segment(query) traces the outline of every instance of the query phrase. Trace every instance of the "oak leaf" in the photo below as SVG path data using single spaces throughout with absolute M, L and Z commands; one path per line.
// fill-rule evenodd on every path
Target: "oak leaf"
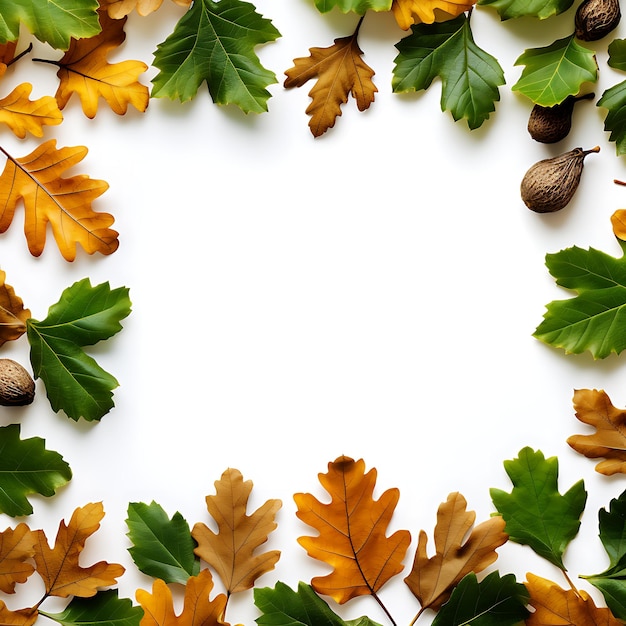
M 36 541 L 34 559 L 37 571 L 44 583 L 46 595 L 66 598 L 72 596 L 85 598 L 94 596 L 102 588 L 116 584 L 118 579 L 124 572 L 124 567 L 119 564 L 110 564 L 104 560 L 83 568 L 79 563 L 79 558 L 84 548 L 86 540 L 98 530 L 104 514 L 102 503 L 90 503 L 82 507 L 76 508 L 68 524 L 61 520 L 53 549 L 49 546 L 44 530 L 35 530 Z
M 60 81 L 56 96 L 59 108 L 63 110 L 74 93 L 80 97 L 84 114 L 92 120 L 97 112 L 99 99 L 103 98 L 117 115 L 125 115 L 130 104 L 142 113 L 146 110 L 149 100 L 149 88 L 138 81 L 139 76 L 147 70 L 148 66 L 141 61 L 131 60 L 110 64 L 107 59 L 108 54 L 123 43 L 126 37 L 124 30 L 126 18 L 114 19 L 108 16 L 106 12 L 100 11 L 101 32 L 94 37 L 72 40 L 69 48 L 60 61 L 53 63 L 59 66 L 57 74 Z
M 25 233 L 29 249 L 33 256 L 40 256 L 45 246 L 47 225 L 51 225 L 54 237 L 63 257 L 68 261 L 75 260 L 77 243 L 89 254 L 97 252 L 106 255 L 113 253 L 119 245 L 117 232 L 109 228 L 115 220 L 109 213 L 92 211 L 91 203 L 108 189 L 106 181 L 92 179 L 85 175 L 77 175 L 67 178 L 61 177 L 64 171 L 81 161 L 88 152 L 84 146 L 56 148 L 56 141 L 52 139 L 43 143 L 26 157 L 14 158 L 1 148 L 8 160 L 0 177 L 0 233 L 6 232 L 12 222 L 18 201 L 22 201 L 25 208 Z
M 613 406 L 609 397 L 604 390 L 596 390 L 583 389 L 574 391 L 574 406 L 578 420 L 595 428 L 595 433 L 585 435 L 579 434 L 570 436 L 566 441 L 574 450 L 588 458 L 605 458 L 594 467 L 598 473 L 605 475 L 613 475 L 619 473 L 626 474 L 626 435 L 624 427 L 626 426 L 626 410 L 619 409 Z
M 611 222 L 613 230 L 615 237 L 622 241 L 626 241 L 626 209 L 618 209 L 612 214 L 611 218 Z
M 35 536 L 26 524 L 20 523 L 14 529 L 8 528 L 0 533 L 0 591 L 9 594 L 15 593 L 15 584 L 25 582 L 34 571 L 34 566 L 26 561 L 33 557 L 35 552 Z
M 7 71 L 8 67 L 15 58 L 15 53 L 17 48 L 18 40 L 9 41 L 0 45 L 0 78 L 2 78 Z
M 319 531 L 319 535 L 312 537 L 299 537 L 298 541 L 306 550 L 309 555 L 332 566 L 333 570 L 330 574 L 313 578 L 311 584 L 317 593 L 330 596 L 340 604 L 360 595 L 375 595 L 384 584 L 403 569 L 403 560 L 411 540 L 410 533 L 405 530 L 398 530 L 389 537 L 385 534 L 399 498 L 399 489 L 390 489 L 384 492 L 377 501 L 372 498 L 378 472 L 373 468 L 365 474 L 363 460 L 355 461 L 345 455 L 328 464 L 328 474 L 319 474 L 319 481 L 332 497 L 329 504 L 321 503 L 311 494 L 298 493 L 294 495 L 299 519 Z
M 294 58 L 294 66 L 285 72 L 287 77 L 284 83 L 284 88 L 300 87 L 310 80 L 318 78 L 309 95 L 312 100 L 305 112 L 310 115 L 309 128 L 315 137 L 320 136 L 335 125 L 336 118 L 342 115 L 341 106 L 346 103 L 350 94 L 356 101 L 359 111 L 367 110 L 373 101 L 378 90 L 372 80 L 375 73 L 362 59 L 363 53 L 358 44 L 357 38 L 358 30 L 352 36 L 335 39 L 332 46 L 324 48 L 318 47 L 310 48 L 310 57 Z
M 471 0 L 393 0 L 392 7 L 392 11 L 399 27 L 404 30 L 408 30 L 412 24 L 417 24 L 421 23 L 430 24 L 445 21 L 454 18 L 471 9 L 476 2 Z
M 0 600 L 0 623 L 4 626 L 32 626 L 37 621 L 38 615 L 38 611 L 34 608 L 28 608 L 16 610 L 10 610 L 2 600 Z
M 28 83 L 19 84 L 8 96 L 0 99 L 0 121 L 8 126 L 17 137 L 25 138 L 27 132 L 37 137 L 43 137 L 43 125 L 57 125 L 62 122 L 63 116 L 54 97 L 46 96 L 31 101 L 29 97 L 32 91 L 32 85 Z
M 30 310 L 24 308 L 22 299 L 17 296 L 13 288 L 5 282 L 6 274 L 3 270 L 0 270 L 0 346 L 9 341 L 19 338 L 27 329 L 26 322 L 31 316 Z
M 449 597 L 453 589 L 465 575 L 471 572 L 478 573 L 497 560 L 496 549 L 507 541 L 508 535 L 504 532 L 505 522 L 502 517 L 493 517 L 472 529 L 476 516 L 474 512 L 466 510 L 466 499 L 457 492 L 449 494 L 447 501 L 439 506 L 434 536 L 436 554 L 429 558 L 426 551 L 427 543 L 427 534 L 421 530 L 411 573 L 404 580 L 423 608 L 439 609 Z
M 227 602 L 226 594 L 219 594 L 210 600 L 210 594 L 214 585 L 210 570 L 204 568 L 198 575 L 189 578 L 185 587 L 185 591 L 182 612 L 176 616 L 171 591 L 164 581 L 157 579 L 153 582 L 152 593 L 139 589 L 136 593 L 136 599 L 145 612 L 139 626 L 220 626 L 228 624 L 223 620 Z
M 196 555 L 213 567 L 220 577 L 229 594 L 246 590 L 252 588 L 257 578 L 273 569 L 280 556 L 280 552 L 276 550 L 255 554 L 260 545 L 266 542 L 270 533 L 276 528 L 275 515 L 282 505 L 280 500 L 270 499 L 250 515 L 246 513 L 247 504 L 253 486 L 251 481 L 243 481 L 242 475 L 238 470 L 229 468 L 222 475 L 219 481 L 215 481 L 216 495 L 206 497 L 207 509 L 212 518 L 217 522 L 218 532 L 213 532 L 203 523 L 196 523 L 192 530 L 192 535 L 198 545 L 194 551 Z
M 163 0 L 100 0 L 100 6 L 105 9 L 110 17 L 114 19 L 120 19 L 128 15 L 134 10 L 141 16 L 149 15 L 160 8 Z M 192 0 L 173 0 L 177 5 L 184 6 L 189 6 Z
M 590 596 L 583 590 L 574 591 L 573 589 L 564 590 L 554 582 L 529 573 L 525 585 L 530 595 L 530 605 L 535 609 L 526 619 L 526 626 L 543 626 L 550 625 L 573 626 L 618 626 L 623 623 L 617 620 L 606 607 L 597 607 Z

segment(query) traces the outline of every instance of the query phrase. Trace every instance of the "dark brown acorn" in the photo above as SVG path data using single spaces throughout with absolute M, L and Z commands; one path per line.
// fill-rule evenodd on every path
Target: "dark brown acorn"
M 582 41 L 593 41 L 601 39 L 617 27 L 621 18 L 621 13 L 619 0 L 583 0 L 576 11 L 575 18 L 575 36 Z
M 574 106 L 579 100 L 587 99 L 591 99 L 595 96 L 594 92 L 578 96 L 571 95 L 566 98 L 562 102 L 551 107 L 545 107 L 535 104 L 529 117 L 527 128 L 529 133 L 534 140 L 543 143 L 555 143 L 563 139 L 569 134 L 572 124 L 572 117 Z
M 539 213 L 555 212 L 562 209 L 570 202 L 578 187 L 583 169 L 585 156 L 593 152 L 599 152 L 601 147 L 597 146 L 589 150 L 584 150 L 577 148 L 552 158 L 542 160 L 531 166 L 524 176 L 520 187 L 522 199 L 528 208 Z

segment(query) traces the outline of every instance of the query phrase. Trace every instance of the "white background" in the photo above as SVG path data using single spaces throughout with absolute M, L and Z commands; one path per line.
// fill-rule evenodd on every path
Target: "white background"
M 575 388 L 604 388 L 616 406 L 626 405 L 623 357 L 594 362 L 590 355 L 569 356 L 532 338 L 549 301 L 573 295 L 558 288 L 544 266 L 545 254 L 575 245 L 621 255 L 611 229 L 610 214 L 626 205 L 626 188 L 614 184 L 626 171 L 603 127 L 604 111 L 588 101 L 577 104 L 571 136 L 553 147 L 535 143 L 525 130 L 531 102 L 510 90 L 523 69 L 514 62 L 525 48 L 545 45 L 573 31 L 573 10 L 547 22 L 525 19 L 501 23 L 493 11 L 478 7 L 471 17 L 476 42 L 499 60 L 507 77 L 494 115 L 476 132 L 440 110 L 440 80 L 418 95 L 391 94 L 396 42 L 404 35 L 389 14 L 367 14 L 358 39 L 379 90 L 369 111 L 360 114 L 351 98 L 333 130 L 315 140 L 307 127 L 308 89 L 284 90 L 284 72 L 312 46 L 325 46 L 353 31 L 357 17 L 336 12 L 322 16 L 309 0 L 258 0 L 255 7 L 282 32 L 282 39 L 256 49 L 263 65 L 277 74 L 267 114 L 246 116 L 235 108 L 214 106 L 204 84 L 193 102 L 151 101 L 147 112 L 115 116 L 103 103 L 94 121 L 86 119 L 75 96 L 65 110 L 65 122 L 44 132 L 61 146 L 87 145 L 90 154 L 72 171 L 108 181 L 110 188 L 93 206 L 115 214 L 121 247 L 110 257 L 79 255 L 74 263 L 64 262 L 50 237 L 43 256 L 34 260 L 26 250 L 20 210 L 10 230 L 0 238 L 0 265 L 35 319 L 42 319 L 64 289 L 83 277 L 130 288 L 133 311 L 120 334 L 89 352 L 121 382 L 114 396 L 116 407 L 98 424 L 76 423 L 50 409 L 41 380 L 31 407 L 0 409 L 1 424 L 22 422 L 22 437 L 40 436 L 71 465 L 75 478 L 53 498 L 32 497 L 35 513 L 24 520 L 4 519 L 5 527 L 24 521 L 54 537 L 59 521 L 87 502 L 103 501 L 106 513 L 100 531 L 88 542 L 84 563 L 104 558 L 128 568 L 119 584 L 120 596 L 134 598 L 136 588 L 150 589 L 151 579 L 138 573 L 127 552 L 127 503 L 158 501 L 170 515 L 179 510 L 190 523 L 209 522 L 204 499 L 226 468 L 235 467 L 254 483 L 250 512 L 270 497 L 283 500 L 276 530 L 265 547 L 283 552 L 275 570 L 258 580 L 258 586 L 273 586 L 278 579 L 293 587 L 328 569 L 307 557 L 295 539 L 315 532 L 296 519 L 293 493 L 305 491 L 325 498 L 316 476 L 343 453 L 378 469 L 377 493 L 398 486 L 401 496 L 390 530 L 406 528 L 413 534 L 404 572 L 383 588 L 380 595 L 398 624 L 408 624 L 420 607 L 401 580 L 409 571 L 420 528 L 432 536 L 437 507 L 452 491 L 461 491 L 481 522 L 494 511 L 488 488 L 512 489 L 502 465 L 527 445 L 559 458 L 561 493 L 582 478 L 590 495 L 581 530 L 565 555 L 570 577 L 602 571 L 608 563 L 597 535 L 597 511 L 624 490 L 624 479 L 602 477 L 565 443 L 569 435 L 587 431 L 575 418 L 571 400 Z M 541 216 L 528 211 L 519 197 L 519 183 L 530 164 L 577 146 L 602 149 L 588 157 L 575 200 L 560 213 Z M 127 41 L 109 60 L 140 59 L 151 65 L 154 48 L 172 31 L 183 10 L 167 0 L 160 11 L 144 18 L 132 13 L 126 27 Z M 494 567 L 523 581 L 528 570 L 566 585 L 560 573 L 525 548 L 508 543 Z M 22 60 L 0 83 L 1 96 L 26 79 L 34 85 L 33 98 L 55 93 L 57 82 L 53 67 Z M 600 70 L 596 96 L 625 77 L 607 67 L 607 43 L 626 34 L 624 26 L 596 45 Z M 230 599 L 227 621 L 251 625 L 258 614 L 248 591 Z M 388 621 L 370 597 L 333 608 L 348 620 L 366 614 L 385 625 Z M 1 145 L 17 157 L 30 153 L 40 140 L 18 140 L 5 130 Z M 3 347 L 3 355 L 29 365 L 26 337 Z M 22 590 L 8 605 L 17 609 L 29 603 L 28 591 Z M 581 579 L 577 582 L 601 604 L 602 598 Z M 37 56 L 60 57 L 38 43 Z M 147 85 L 157 71 L 151 67 L 141 80 Z M 430 624 L 431 613 L 417 623 Z

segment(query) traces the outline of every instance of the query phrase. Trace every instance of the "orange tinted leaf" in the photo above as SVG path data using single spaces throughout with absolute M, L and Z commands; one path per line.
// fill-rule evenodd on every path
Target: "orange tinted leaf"
M 61 597 L 92 597 L 102 588 L 117 584 L 117 578 L 125 572 L 123 566 L 102 561 L 88 567 L 82 567 L 79 563 L 79 558 L 87 539 L 99 529 L 104 513 L 102 503 L 91 503 L 75 510 L 68 525 L 61 521 L 57 534 L 54 547 L 50 548 L 43 530 L 32 531 L 36 536 L 36 542 L 34 559 L 37 571 L 45 585 L 46 595 Z
M 426 551 L 427 537 L 425 532 L 421 530 L 411 573 L 405 578 L 405 582 L 423 607 L 437 610 L 449 597 L 453 589 L 465 575 L 471 572 L 478 573 L 497 560 L 496 549 L 508 541 L 508 535 L 504 532 L 505 522 L 501 516 L 493 517 L 472 529 L 476 516 L 474 512 L 466 511 L 466 499 L 460 493 L 451 493 L 446 502 L 441 504 L 438 509 L 434 538 L 436 553 L 433 557 L 429 558 Z
M 226 595 L 219 594 L 211 600 L 210 593 L 213 588 L 213 580 L 209 569 L 204 569 L 197 576 L 193 576 L 188 579 L 185 589 L 183 608 L 180 615 L 176 615 L 171 591 L 164 581 L 156 579 L 153 584 L 152 593 L 139 589 L 136 593 L 136 599 L 145 612 L 139 626 L 221 626 L 226 624 L 223 619 L 227 601 Z
M 63 116 L 57 105 L 55 98 L 45 96 L 34 101 L 29 99 L 33 87 L 28 83 L 23 83 L 15 88 L 9 95 L 0 100 L 0 121 L 8 126 L 18 138 L 24 138 L 28 132 L 37 137 L 43 137 L 43 125 L 57 125 L 62 122 Z
M 162 4 L 162 0 L 100 0 L 100 6 L 106 9 L 110 17 L 116 19 L 120 19 L 128 15 L 134 10 L 141 16 L 145 16 L 159 9 Z M 173 0 L 177 5 L 184 6 L 189 6 L 192 0 Z
M 34 567 L 25 561 L 34 556 L 36 539 L 34 535 L 26 524 L 20 522 L 15 529 L 8 528 L 0 534 L 0 591 L 10 594 L 14 593 L 16 583 L 24 583 L 34 571 Z M 6 623 L 0 618 L 0 623 Z
M 15 53 L 17 46 L 17 39 L 0 45 L 0 78 L 5 74 L 9 64 L 13 61 L 15 57 Z
M 0 600 L 0 624 L 3 626 L 31 626 L 36 622 L 38 615 L 38 610 L 34 608 L 27 608 L 14 611 L 10 610 L 2 600 Z
M 404 30 L 408 30 L 412 24 L 424 23 L 428 24 L 445 21 L 452 19 L 471 9 L 475 2 L 467 0 L 393 0 L 392 7 L 392 11 L 399 26 Z
M 378 91 L 372 80 L 375 72 L 362 60 L 362 51 L 358 46 L 356 33 L 349 37 L 335 39 L 334 44 L 326 48 L 310 48 L 310 56 L 294 59 L 295 66 L 285 72 L 287 78 L 284 83 L 285 88 L 300 87 L 310 80 L 317 78 L 316 83 L 309 93 L 312 100 L 305 112 L 311 116 L 309 127 L 315 138 L 334 126 L 337 117 L 342 115 L 341 105 L 346 103 L 350 94 L 355 98 L 359 111 L 365 111 L 374 100 L 374 95 Z
M 64 258 L 72 262 L 76 255 L 76 244 L 80 245 L 89 255 L 98 252 L 108 256 L 118 248 L 118 233 L 108 227 L 114 222 L 113 215 L 94 212 L 91 207 L 91 202 L 107 190 L 108 184 L 104 181 L 91 179 L 84 174 L 62 179 L 61 174 L 67 169 L 81 161 L 87 153 L 87 148 L 82 146 L 57 149 L 55 140 L 48 140 L 27 156 L 22 158 L 13 158 L 1 149 L 8 158 L 3 172 L 0 176 L 0 233 L 5 232 L 11 224 L 18 201 L 22 199 L 25 209 L 25 233 L 31 255 L 38 256 L 43 252 L 46 239 L 46 230 L 49 223 L 57 244 Z
M 576 593 L 573 589 L 564 590 L 553 582 L 529 573 L 525 585 L 530 595 L 530 605 L 535 609 L 525 621 L 527 626 L 618 626 L 623 623 L 615 619 L 608 608 L 595 606 L 592 598 L 582 589 Z
M 619 239 L 626 242 L 626 209 L 619 209 L 612 214 L 611 219 L 613 230 L 614 235 Z
M 250 515 L 246 514 L 247 503 L 253 486 L 251 481 L 244 481 L 241 473 L 235 469 L 228 469 L 222 475 L 220 480 L 215 482 L 216 496 L 206 496 L 207 510 L 217 523 L 219 533 L 215 533 L 202 523 L 196 523 L 192 531 L 192 535 L 198 545 L 195 551 L 196 555 L 213 567 L 220 577 L 229 594 L 252 588 L 257 578 L 273 569 L 280 556 L 280 552 L 276 550 L 255 554 L 258 547 L 267 541 L 269 534 L 276 528 L 275 515 L 282 505 L 281 500 L 270 500 Z
M 578 434 L 569 437 L 566 442 L 579 453 L 589 458 L 605 458 L 595 468 L 597 472 L 606 475 L 612 475 L 618 473 L 626 473 L 626 411 L 615 408 L 605 391 L 584 389 L 575 391 L 574 398 L 574 405 L 576 412 L 576 417 L 582 422 L 596 428 L 596 433 L 585 435 Z
M 392 577 L 403 570 L 402 562 L 411 540 L 410 533 L 405 530 L 400 530 L 387 537 L 386 532 L 399 498 L 399 489 L 390 489 L 384 492 L 379 500 L 374 500 L 373 495 L 377 474 L 375 468 L 364 474 L 364 462 L 343 456 L 328 465 L 328 474 L 319 474 L 319 481 L 332 497 L 330 503 L 324 504 L 310 494 L 295 494 L 294 499 L 298 508 L 297 517 L 320 532 L 316 537 L 299 537 L 298 541 L 311 557 L 318 559 L 332 566 L 334 570 L 326 576 L 313 578 L 311 584 L 317 593 L 330 596 L 340 604 L 360 595 L 374 594 Z
M 22 299 L 16 295 L 13 288 L 5 282 L 6 274 L 3 270 L 0 270 L 0 346 L 6 342 L 19 338 L 26 330 L 26 322 L 31 316 L 30 310 L 24 308 Z

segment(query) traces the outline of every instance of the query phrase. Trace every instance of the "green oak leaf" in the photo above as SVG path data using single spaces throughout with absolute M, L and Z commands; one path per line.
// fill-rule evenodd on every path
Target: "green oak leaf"
M 129 529 L 128 536 L 133 545 L 128 551 L 140 571 L 149 576 L 162 579 L 165 583 L 178 583 L 185 585 L 190 576 L 196 576 L 200 569 L 200 562 L 194 553 L 196 543 L 193 538 L 188 524 L 181 514 L 176 512 L 170 520 L 160 505 L 153 501 L 149 505 L 144 503 L 130 503 L 128 507 L 128 517 L 126 522 Z
M 558 40 L 546 47 L 528 49 L 516 60 L 515 65 L 525 65 L 518 81 L 513 85 L 512 89 L 526 96 L 535 104 L 546 107 L 550 107 L 560 103 L 568 96 L 578 94 L 583 83 L 597 81 L 597 62 L 593 51 L 577 43 L 573 35 Z
M 132 605 L 132 600 L 125 598 L 119 598 L 117 589 L 99 591 L 96 595 L 88 598 L 74 597 L 62 612 L 56 613 L 50 613 L 39 609 L 40 614 L 65 626 L 138 626 L 144 614 L 142 607 Z
M 27 335 L 30 346 L 30 358 L 35 377 L 43 379 L 50 404 L 55 412 L 62 410 L 72 419 L 77 420 L 81 417 L 88 421 L 99 420 L 113 408 L 112 391 L 118 384 L 117 380 L 97 364 L 82 348 L 110 338 L 122 329 L 120 321 L 130 314 L 131 306 L 127 288 L 123 287 L 111 290 L 107 282 L 93 287 L 87 277 L 64 290 L 59 301 L 49 308 L 48 316 L 42 321 L 27 319 Z
M 76 39 L 94 36 L 100 32 L 101 28 L 97 11 L 99 5 L 98 0 L 0 0 L 0 43 L 18 40 L 22 23 L 38 40 L 49 44 L 56 49 L 67 50 L 72 38 Z
M 527 17 L 535 17 L 542 20 L 564 12 L 570 8 L 573 4 L 574 0 L 478 0 L 477 5 L 482 6 L 490 6 L 495 9 L 502 20 L 507 20 L 512 18 Z
M 379 11 L 387 11 L 391 10 L 392 0 L 315 0 L 315 7 L 322 13 L 327 13 L 336 7 L 343 13 L 353 12 L 360 15 L 364 14 L 368 10 Z
M 517 459 L 505 461 L 503 465 L 513 484 L 513 489 L 511 494 L 499 489 L 491 488 L 490 494 L 495 507 L 506 523 L 505 531 L 513 542 L 530 546 L 536 554 L 544 558 L 564 571 L 563 555 L 570 541 L 577 535 L 580 525 L 580 518 L 585 507 L 587 495 L 582 479 L 574 485 L 562 496 L 558 490 L 558 459 L 554 457 L 546 459 L 542 452 L 525 447 L 520 451 Z
M 13 516 L 29 515 L 34 511 L 26 496 L 38 494 L 48 497 L 53 496 L 59 488 L 68 483 L 72 477 L 72 471 L 59 453 L 45 449 L 45 440 L 36 437 L 20 440 L 20 426 L 16 424 L 0 427 L 0 512 Z
M 206 80 L 212 100 L 218 104 L 235 104 L 246 113 L 267 111 L 267 101 L 271 95 L 265 87 L 277 81 L 275 74 L 263 67 L 254 51 L 256 45 L 272 41 L 282 36 L 270 21 L 260 16 L 252 4 L 238 0 L 199 0 L 194 2 L 177 24 L 172 34 L 163 42 L 157 46 L 153 64 L 159 71 L 153 80 L 152 96 L 188 101 L 196 95 L 201 84 Z
M 411 27 L 412 33 L 396 44 L 399 53 L 395 60 L 392 81 L 393 91 L 397 93 L 425 90 L 430 86 L 434 78 L 440 77 L 442 82 L 441 109 L 450 111 L 455 121 L 465 118 L 470 129 L 478 129 L 495 109 L 494 102 L 499 100 L 499 86 L 504 84 L 504 73 L 497 60 L 476 45 L 473 38 L 469 20 L 464 14 L 454 19 L 434 24 L 419 24 Z
M 349 621 L 345 621 L 332 611 L 329 606 L 322 598 L 318 596 L 310 585 L 300 582 L 296 592 L 282 582 L 277 582 L 274 588 L 255 588 L 253 592 L 255 605 L 263 614 L 254 621 L 260 626 L 381 626 L 365 616 Z
M 546 265 L 558 285 L 577 292 L 577 297 L 554 301 L 547 305 L 543 320 L 534 331 L 533 336 L 545 343 L 564 350 L 568 353 L 581 353 L 588 350 L 597 359 L 605 358 L 613 352 L 619 354 L 626 346 L 626 257 L 616 258 L 593 248 L 586 250 L 575 246 L 546 256 Z M 622 251 L 626 251 L 626 243 L 619 240 Z
M 617 156 L 626 155 L 626 80 L 605 90 L 596 105 L 607 109 L 604 126 L 604 130 L 610 132 L 609 140 L 615 142 Z M 619 70 L 626 71 L 626 39 L 615 39 L 608 47 L 609 58 L 608 65 Z
M 513 574 L 508 574 L 501 577 L 495 570 L 479 582 L 474 572 L 467 574 L 454 589 L 449 599 L 441 608 L 432 622 L 432 626 L 514 626 L 521 623 L 528 617 L 530 613 L 526 606 L 529 600 L 529 594 L 524 585 L 517 582 Z

